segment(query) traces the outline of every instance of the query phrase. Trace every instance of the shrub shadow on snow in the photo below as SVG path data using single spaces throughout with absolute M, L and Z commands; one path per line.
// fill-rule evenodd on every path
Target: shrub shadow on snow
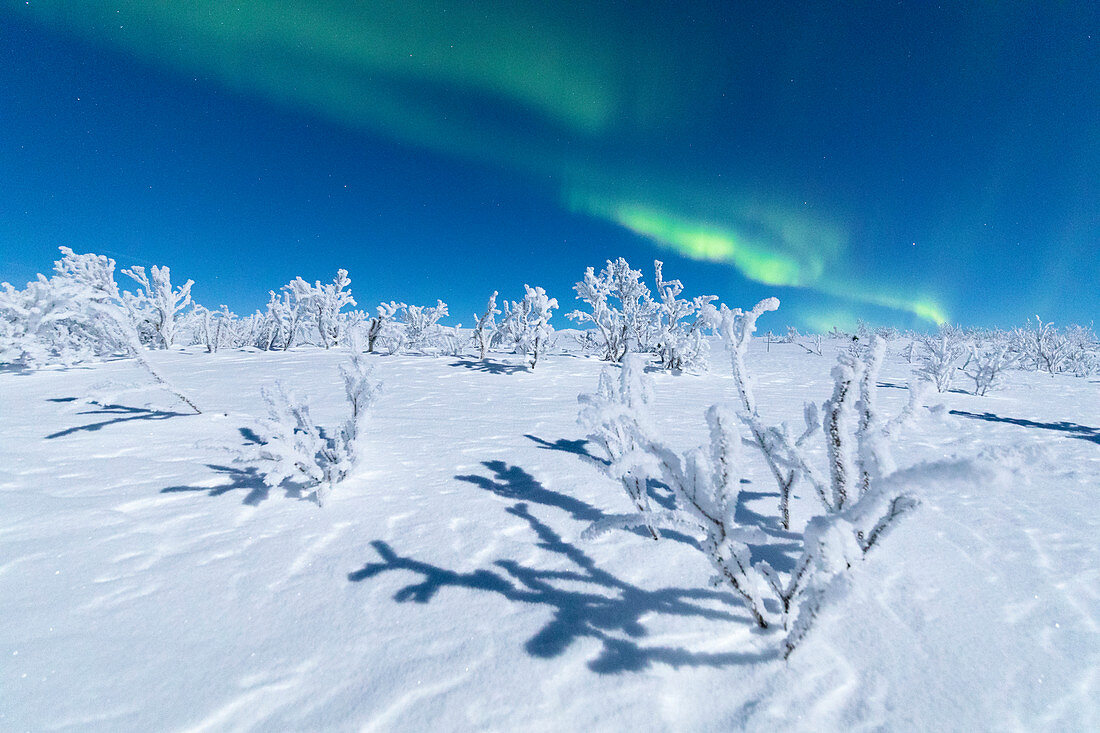
M 243 490 L 248 492 L 241 503 L 254 507 L 268 498 L 270 489 L 263 481 L 262 477 L 254 466 L 243 468 L 206 463 L 206 467 L 227 478 L 227 482 L 214 486 L 189 485 L 166 487 L 159 493 L 206 492 L 208 496 L 215 497 L 234 491 Z M 308 499 L 298 487 L 284 486 L 287 498 Z
M 117 417 L 85 425 L 75 426 L 44 436 L 48 439 L 55 439 L 83 431 L 96 431 L 111 425 L 138 420 L 163 420 L 175 417 L 186 417 L 191 413 L 147 409 L 114 404 L 101 405 L 96 403 L 92 403 L 94 409 L 78 412 L 77 415 L 91 415 L 96 416 L 117 415 Z
M 541 449 L 560 451 L 579 456 L 586 461 L 602 466 L 608 466 L 610 462 L 606 459 L 598 457 L 589 452 L 586 447 L 589 441 L 584 439 L 572 440 L 561 438 L 553 442 L 529 434 L 523 436 L 539 445 Z M 662 483 L 649 479 L 647 483 L 647 490 L 651 499 L 661 507 L 670 510 L 675 508 L 675 500 L 670 491 Z
M 449 364 L 449 366 L 456 367 L 462 367 L 470 370 L 479 371 L 491 374 L 513 374 L 528 371 L 526 365 L 517 365 L 495 362 L 462 359 Z
M 523 645 L 530 656 L 547 659 L 562 655 L 577 639 L 592 638 L 603 644 L 598 656 L 587 663 L 592 672 L 608 674 L 645 669 L 657 662 L 675 667 L 694 666 L 722 667 L 757 662 L 778 657 L 775 651 L 752 653 L 714 653 L 664 646 L 645 646 L 637 641 L 648 634 L 641 620 L 653 614 L 702 618 L 707 620 L 737 622 L 750 626 L 752 621 L 730 593 L 696 588 L 667 588 L 649 590 L 633 585 L 598 567 L 593 559 L 530 513 L 527 502 L 516 502 L 505 511 L 527 522 L 538 538 L 538 547 L 570 561 L 573 570 L 545 570 L 530 567 L 507 558 L 493 562 L 494 568 L 462 573 L 399 555 L 386 541 L 371 542 L 381 559 L 347 575 L 350 582 L 361 582 L 391 571 L 401 571 L 421 576 L 420 580 L 399 589 L 394 596 L 396 602 L 429 603 L 442 588 L 455 587 L 495 593 L 512 602 L 543 606 L 552 611 L 552 618 Z M 577 590 L 579 584 L 590 586 L 591 590 Z
M 608 464 L 608 460 L 599 458 L 591 454 L 586 447 L 589 441 L 585 439 L 580 439 L 572 440 L 561 438 L 553 442 L 547 440 L 530 434 L 525 434 L 524 437 L 536 443 L 541 448 L 545 450 L 551 450 L 564 452 L 580 456 L 589 460 L 606 465 Z
M 1095 443 L 1100 444 L 1100 429 L 1065 421 L 1046 423 L 1019 418 L 1003 417 L 989 412 L 977 413 L 954 409 L 949 411 L 950 414 L 968 418 L 996 422 L 1006 423 L 1029 428 L 1035 428 L 1070 433 L 1070 437 Z
M 455 479 L 473 484 L 506 499 L 532 502 L 561 509 L 569 513 L 573 519 L 588 523 L 596 522 L 607 518 L 606 514 L 588 503 L 563 493 L 547 489 L 532 475 L 519 466 L 511 465 L 499 460 L 490 460 L 481 463 L 495 475 L 491 478 L 479 475 L 456 475 Z M 662 532 L 663 537 L 699 548 L 697 539 L 680 532 L 670 530 Z M 668 508 L 669 497 L 656 493 L 651 485 L 651 494 L 656 502 Z M 649 533 L 643 529 L 634 529 L 633 534 L 650 538 Z

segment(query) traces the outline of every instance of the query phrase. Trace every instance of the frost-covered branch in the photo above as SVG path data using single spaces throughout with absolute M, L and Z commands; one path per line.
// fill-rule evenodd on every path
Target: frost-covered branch
M 137 265 L 120 271 L 137 282 L 144 290 L 139 290 L 137 296 L 139 310 L 146 310 L 151 314 L 150 325 L 157 335 L 158 345 L 162 348 L 170 348 L 174 343 L 176 319 L 178 314 L 190 304 L 193 281 L 188 279 L 180 288 L 174 289 L 171 282 L 170 270 L 167 266 L 159 267 L 154 265 L 147 274 L 145 268 Z
M 494 291 L 488 301 L 485 312 L 480 315 L 474 314 L 477 321 L 473 333 L 473 340 L 479 351 L 479 359 L 484 360 L 491 344 L 493 334 L 496 330 L 495 316 L 502 313 L 496 306 L 497 291 Z
M 788 655 L 803 638 L 846 570 L 876 545 L 916 501 L 908 494 L 913 474 L 897 472 L 886 439 L 910 419 L 918 406 L 920 389 L 912 389 L 909 406 L 894 420 L 884 422 L 878 415 L 876 396 L 878 374 L 886 347 L 877 335 L 863 351 L 842 353 L 833 372 L 833 393 L 821 409 L 809 402 L 802 413 L 807 427 L 794 439 L 785 425 L 765 428 L 754 411 L 755 397 L 743 357 L 758 315 L 779 305 L 771 298 L 747 313 L 728 311 L 724 330 L 735 363 L 741 414 L 717 404 L 706 411 L 708 442 L 682 453 L 664 443 L 649 413 L 653 388 L 638 357 L 625 359 L 616 379 L 609 369 L 602 372 L 596 394 L 580 395 L 580 422 L 588 431 L 588 437 L 608 458 L 602 470 L 621 484 L 636 510 L 633 514 L 610 516 L 592 524 L 583 534 L 587 539 L 616 528 L 645 528 L 657 539 L 661 528 L 673 527 L 701 535 L 700 546 L 717 572 L 717 581 L 727 585 L 743 602 L 758 626 L 766 628 L 779 624 L 788 631 L 783 642 Z M 736 519 L 745 462 L 739 453 L 743 443 L 760 450 L 770 470 L 807 480 L 817 493 L 825 512 L 810 519 L 803 532 L 801 551 L 790 573 L 780 573 L 765 560 L 754 560 L 751 546 L 771 542 L 765 523 L 740 525 Z M 816 435 L 823 436 L 829 467 L 827 483 L 809 462 L 803 448 Z M 649 502 L 648 483 L 657 481 L 667 487 L 676 501 L 673 509 L 654 510 Z M 745 424 L 754 438 L 746 440 L 738 433 L 738 422 Z M 780 504 L 781 523 L 790 522 L 786 502 Z
M 525 295 L 522 301 L 504 302 L 504 316 L 493 338 L 497 342 L 511 342 L 516 353 L 522 353 L 528 355 L 530 368 L 534 369 L 540 357 L 551 346 L 554 330 L 550 323 L 553 310 L 558 308 L 558 301 L 554 298 L 549 298 L 542 287 L 532 287 L 525 284 Z
M 268 409 L 268 418 L 257 421 L 254 429 L 260 444 L 247 446 L 239 461 L 257 464 L 266 485 L 276 487 L 289 480 L 298 481 L 313 489 L 316 502 L 321 506 L 334 486 L 344 480 L 362 460 L 361 440 L 370 411 L 381 393 L 381 383 L 375 380 L 357 338 L 351 337 L 348 361 L 340 367 L 349 413 L 347 418 L 336 433 L 331 435 L 312 421 L 308 405 L 286 390 L 280 382 L 261 390 Z

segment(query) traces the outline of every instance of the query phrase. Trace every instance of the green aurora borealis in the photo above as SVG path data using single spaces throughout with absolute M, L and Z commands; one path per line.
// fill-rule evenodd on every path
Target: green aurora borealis
M 831 314 L 846 321 L 866 304 L 914 317 L 927 325 L 955 318 L 958 278 L 944 276 L 945 250 L 972 246 L 942 237 L 933 263 L 925 271 L 912 265 L 908 231 L 881 254 L 877 218 L 891 216 L 884 203 L 860 208 L 870 194 L 843 190 L 832 181 L 860 161 L 879 161 L 892 153 L 873 148 L 882 137 L 868 136 L 866 153 L 854 134 L 866 113 L 846 113 L 847 96 L 872 109 L 876 67 L 849 69 L 837 82 L 816 78 L 832 102 L 816 110 L 818 92 L 799 92 L 799 83 L 844 43 L 861 29 L 792 27 L 784 42 L 740 42 L 757 32 L 732 9 L 718 3 L 562 4 L 527 2 L 319 2 L 271 0 L 230 4 L 211 0 L 132 0 L 120 2 L 33 1 L 20 10 L 21 18 L 182 76 L 200 78 L 242 97 L 315 116 L 336 124 L 450 158 L 527 177 L 549 188 L 564 213 L 591 217 L 640 236 L 685 258 L 724 266 L 754 283 L 798 289 L 817 296 L 816 306 L 802 309 L 805 324 Z M 822 154 L 802 154 L 799 132 L 814 128 L 816 114 L 825 139 L 853 146 L 834 172 L 827 143 Z M 802 13 L 803 20 L 823 17 L 819 10 Z M 923 104 L 900 99 L 899 109 Z

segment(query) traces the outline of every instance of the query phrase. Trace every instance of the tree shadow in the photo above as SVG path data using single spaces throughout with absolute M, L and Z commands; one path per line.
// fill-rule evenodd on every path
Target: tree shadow
M 563 493 L 547 489 L 532 475 L 520 467 L 499 460 L 483 461 L 483 466 L 493 472 L 493 478 L 477 475 L 456 475 L 455 479 L 470 483 L 505 499 L 532 502 L 561 509 L 569 513 L 574 520 L 591 523 L 607 518 L 605 513 L 588 503 Z M 689 535 L 673 530 L 661 530 L 662 537 L 698 548 L 698 541 Z M 651 497 L 664 508 L 673 508 L 668 505 L 669 497 L 654 493 L 651 485 Z M 628 530 L 640 536 L 651 538 L 649 531 L 642 529 Z
M 547 440 L 530 434 L 525 434 L 524 437 L 536 443 L 541 449 L 548 450 L 558 451 L 580 456 L 588 460 L 605 465 L 609 463 L 606 459 L 598 458 L 588 451 L 587 446 L 589 441 L 585 439 L 580 439 L 572 440 L 561 438 L 553 442 Z
M 468 359 L 460 359 L 448 365 L 454 367 L 462 367 L 471 370 L 483 372 L 491 374 L 513 374 L 528 371 L 526 365 L 515 365 L 496 362 L 484 361 Z
M 600 466 L 609 466 L 611 461 L 596 456 L 587 450 L 588 441 L 584 439 L 572 440 L 562 438 L 552 443 L 542 438 L 526 433 L 525 437 L 538 444 L 541 449 L 560 451 L 576 455 L 587 461 Z M 661 507 L 670 510 L 675 508 L 675 499 L 666 486 L 657 480 L 649 479 L 647 483 L 647 490 L 651 499 Z
M 954 409 L 949 411 L 950 414 L 975 419 L 1012 424 L 1023 427 L 1043 429 L 1069 433 L 1070 437 L 1095 443 L 1100 445 L 1100 429 L 1065 421 L 1046 423 L 1019 418 L 1003 417 L 989 412 L 977 413 Z
M 80 426 L 76 426 L 47 435 L 45 439 L 55 439 L 83 431 L 97 431 L 107 426 L 137 420 L 163 420 L 175 417 L 186 417 L 192 413 L 187 413 L 132 407 L 116 404 L 108 404 L 104 405 L 92 402 L 96 409 L 77 412 L 78 415 L 119 415 L 114 418 Z M 70 401 L 67 397 L 54 400 L 59 402 Z
M 250 506 L 256 506 L 269 497 L 270 488 L 264 482 L 256 467 L 249 466 L 244 468 L 214 464 L 206 464 L 206 467 L 227 478 L 227 482 L 214 486 L 183 485 L 167 487 L 160 490 L 161 494 L 185 492 L 206 492 L 208 496 L 217 497 L 230 492 L 241 490 L 247 491 L 242 504 Z M 307 500 L 300 487 L 292 485 L 283 485 L 288 498 Z
M 517 502 L 505 511 L 527 522 L 538 538 L 537 546 L 569 561 L 572 570 L 541 570 L 510 560 L 495 560 L 493 569 L 479 569 L 469 573 L 461 573 L 399 555 L 390 545 L 380 540 L 371 543 L 381 559 L 347 575 L 350 582 L 360 582 L 390 571 L 406 571 L 422 577 L 395 592 L 395 602 L 429 603 L 442 588 L 453 587 L 496 593 L 511 602 L 544 606 L 552 612 L 552 618 L 523 645 L 529 656 L 545 659 L 558 657 L 580 638 L 597 639 L 602 645 L 599 655 L 586 665 L 596 673 L 609 674 L 646 669 L 656 662 L 676 667 L 691 666 L 721 667 L 751 663 L 777 658 L 776 649 L 752 653 L 710 653 L 665 646 L 647 646 L 635 641 L 648 635 L 642 620 L 653 614 L 701 618 L 714 621 L 733 621 L 749 626 L 753 623 L 731 594 L 719 591 L 683 588 L 644 589 L 625 581 L 598 567 L 594 560 L 531 514 L 525 502 Z

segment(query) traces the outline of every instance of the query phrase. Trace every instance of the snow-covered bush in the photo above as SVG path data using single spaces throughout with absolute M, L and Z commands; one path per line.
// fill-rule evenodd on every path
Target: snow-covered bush
M 963 373 L 974 381 L 974 395 L 984 396 L 988 390 L 999 385 L 1004 372 L 1016 363 L 1017 355 L 1010 351 L 1010 345 L 1006 343 L 988 345 L 980 349 L 973 346 L 966 363 L 962 369 Z
M 500 310 L 496 308 L 496 299 L 499 291 L 494 291 L 488 300 L 485 312 L 480 316 L 475 313 L 476 323 L 472 336 L 475 345 L 479 352 L 479 359 L 484 360 L 491 343 L 493 335 L 496 331 L 497 325 L 495 321 L 495 316 L 501 314 Z
M 115 260 L 105 256 L 74 253 L 69 247 L 59 247 L 63 257 L 54 263 L 54 275 L 48 279 L 42 275 L 20 292 L 5 282 L 0 285 L 0 321 L 6 325 L 0 330 L 0 361 L 28 367 L 59 363 L 71 363 L 114 355 L 123 355 L 134 359 L 159 386 L 169 391 L 197 413 L 201 412 L 194 402 L 170 385 L 146 359 L 139 335 L 121 303 L 122 299 L 114 277 Z
M 265 350 L 280 348 L 285 351 L 296 343 L 305 314 L 304 310 L 288 288 L 284 287 L 278 296 L 274 291 L 269 291 L 269 299 L 264 316 L 264 337 L 259 346 Z
M 756 322 L 763 313 L 778 310 L 779 300 L 773 297 L 760 301 L 747 313 L 740 308 L 730 309 L 723 304 L 719 313 L 718 328 L 730 356 L 733 378 L 740 400 L 742 416 L 778 485 L 783 528 L 789 527 L 789 515 L 788 506 L 791 489 L 799 474 L 797 469 L 784 470 L 779 463 L 777 439 L 783 437 L 765 427 L 759 416 L 751 377 L 745 366 L 744 358 L 756 328 Z
M 705 331 L 714 327 L 718 319 L 716 310 L 712 304 L 718 296 L 698 296 L 689 301 L 678 297 L 684 288 L 679 280 L 665 281 L 663 277 L 663 263 L 657 259 L 654 263 L 656 292 L 659 298 L 651 310 L 657 355 L 660 359 L 662 367 L 668 369 L 702 371 L 706 369 L 709 347 L 703 337 Z
M 67 247 L 61 247 L 62 258 L 54 263 L 54 273 L 49 279 L 40 274 L 21 291 L 6 283 L 0 284 L 0 320 L 5 323 L 3 343 L 0 347 L 0 361 L 26 367 L 35 367 L 50 364 L 71 364 L 118 354 L 127 354 L 140 348 L 140 337 L 121 307 L 121 297 L 114 279 L 115 260 L 92 254 L 77 254 Z
M 177 315 L 191 303 L 190 289 L 194 283 L 190 279 L 177 288 L 173 288 L 169 267 L 152 266 L 147 274 L 144 267 L 136 266 L 120 271 L 143 287 L 135 294 L 125 293 L 129 311 L 133 314 L 141 314 L 141 320 L 155 336 L 155 345 L 160 348 L 169 348 L 173 345 L 175 338 Z
M 236 314 L 229 311 L 228 306 L 222 305 L 216 312 L 201 305 L 195 304 L 189 322 L 194 330 L 194 342 L 205 347 L 208 353 L 215 353 L 223 348 L 234 348 L 244 345 L 238 333 L 240 323 Z
M 551 346 L 554 329 L 549 323 L 552 315 L 552 310 L 559 307 L 556 298 L 549 298 L 542 287 L 532 287 L 525 284 L 525 297 L 520 301 L 504 302 L 504 316 L 494 336 L 494 341 L 510 344 L 515 352 L 527 355 L 530 367 L 534 369 L 540 356 Z
M 654 431 L 649 424 L 648 405 L 652 398 L 652 382 L 644 377 L 644 369 L 637 355 L 626 356 L 616 378 L 608 368 L 601 372 L 596 393 L 579 395 L 578 400 L 582 406 L 578 420 L 589 432 L 587 439 L 601 448 L 610 462 L 609 474 L 618 479 L 632 502 L 638 517 L 655 540 L 661 536 L 652 517 L 647 481 L 652 468 L 641 463 L 648 458 L 646 445 Z
M 819 334 L 809 334 L 805 336 L 797 337 L 793 343 L 797 344 L 808 353 L 819 356 L 823 355 L 822 349 L 823 337 Z
M 583 279 L 575 284 L 576 297 L 588 305 L 590 312 L 576 310 L 569 313 L 567 317 L 580 323 L 591 322 L 600 336 L 605 360 L 617 362 L 628 352 L 646 350 L 652 343 L 652 314 L 655 306 L 643 281 L 641 270 L 632 270 L 626 260 L 620 257 L 613 262 L 607 261 L 605 268 L 597 275 L 592 267 L 587 268 Z
M 901 351 L 901 355 L 905 358 L 908 364 L 912 364 L 915 354 L 916 338 L 911 338 L 907 346 Z
M 438 321 L 449 314 L 447 304 L 437 298 L 437 304 L 433 306 L 425 306 L 409 305 L 405 306 L 404 327 L 405 345 L 409 350 L 422 351 L 435 344 L 441 333 Z
M 464 340 L 462 336 L 462 325 L 460 323 L 453 327 L 444 326 L 440 328 L 440 333 L 438 339 L 439 348 L 442 354 L 450 356 L 461 356 L 463 352 Z
M 306 315 L 316 331 L 320 345 L 327 349 L 339 344 L 343 336 L 339 314 L 345 306 L 355 306 L 356 302 L 349 291 L 351 281 L 346 270 L 340 268 L 331 283 L 323 284 L 318 280 L 312 286 L 298 276 L 285 287 L 292 293 L 299 310 Z
M 920 341 L 921 348 L 920 365 L 916 373 L 936 386 L 938 392 L 945 392 L 950 388 L 955 374 L 968 352 L 967 346 L 960 331 L 950 326 L 942 326 L 936 335 L 922 337 Z
M 403 342 L 403 336 L 399 339 L 394 339 L 398 314 L 402 312 L 407 308 L 406 304 L 392 301 L 388 303 L 382 302 L 376 309 L 376 315 L 367 321 L 367 353 L 373 353 L 380 338 L 384 343 L 388 340 Z
M 1045 324 L 1037 314 L 1026 328 L 1016 329 L 1012 335 L 1012 349 L 1019 357 L 1019 364 L 1022 368 L 1043 371 L 1052 375 L 1067 372 L 1080 376 L 1087 376 L 1095 372 L 1100 364 L 1100 351 L 1095 334 L 1089 329 L 1075 324 L 1061 331 L 1051 322 Z
M 362 459 L 361 442 L 370 410 L 381 393 L 381 383 L 375 380 L 357 338 L 350 340 L 349 359 L 340 369 L 350 414 L 336 433 L 330 434 L 312 421 L 308 405 L 290 393 L 279 383 L 261 390 L 268 409 L 268 419 L 258 420 L 253 429 L 259 442 L 245 448 L 238 460 L 256 465 L 266 485 L 274 488 L 289 480 L 299 482 L 312 489 L 315 500 L 321 506 L 334 486 L 346 478 Z
M 898 474 L 887 443 L 912 416 L 918 393 L 914 391 L 909 405 L 894 421 L 881 421 L 874 406 L 877 375 L 886 346 L 877 336 L 861 356 L 841 352 L 834 373 L 833 395 L 820 407 L 806 406 L 807 429 L 797 441 L 788 439 L 785 427 L 763 429 L 756 413 L 752 382 L 743 366 L 744 348 L 760 314 L 778 307 L 776 299 L 767 299 L 748 312 L 723 308 L 723 330 L 730 334 L 741 413 L 719 404 L 706 411 L 708 441 L 683 453 L 662 441 L 648 410 L 653 386 L 638 358 L 625 359 L 617 379 L 606 369 L 595 394 L 581 395 L 580 423 L 589 430 L 589 438 L 606 453 L 605 473 L 623 486 L 636 512 L 608 517 L 591 524 L 583 536 L 591 538 L 615 528 L 645 528 L 656 538 L 662 526 L 699 534 L 700 546 L 717 573 L 715 581 L 730 586 L 762 629 L 779 624 L 788 631 L 783 642 L 788 654 L 805 634 L 837 577 L 880 541 L 897 519 L 916 504 L 906 491 L 920 473 Z M 742 526 L 735 519 L 747 462 L 741 455 L 742 443 L 762 452 L 770 469 L 808 477 L 825 511 L 807 522 L 799 555 L 790 573 L 781 573 L 765 560 L 755 560 L 750 546 L 770 543 L 766 519 Z M 828 461 L 827 483 L 809 464 L 801 446 L 815 434 L 823 435 Z M 660 481 L 675 497 L 675 509 L 654 509 L 648 499 L 648 482 Z M 738 422 L 761 434 L 748 441 L 740 437 Z

